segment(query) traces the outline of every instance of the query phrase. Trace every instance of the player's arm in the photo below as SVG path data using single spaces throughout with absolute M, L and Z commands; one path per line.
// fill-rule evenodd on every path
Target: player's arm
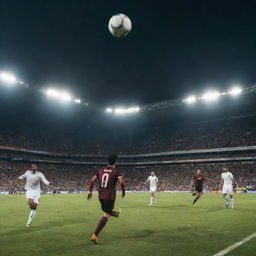
M 148 177 L 145 183 L 145 185 L 149 182 L 149 178 Z
M 121 176 L 119 176 L 118 179 L 118 183 L 120 184 L 122 192 L 122 198 L 126 197 L 125 196 L 125 189 L 124 178 Z
M 87 196 L 87 198 L 89 201 L 92 197 L 92 193 L 94 185 L 97 180 L 97 176 L 96 175 L 90 180 L 89 185 L 89 192 Z
M 10 183 L 11 184 L 7 187 L 7 191 L 14 185 L 19 181 L 19 178 L 16 179 Z
M 22 175 L 17 178 L 12 182 L 10 184 L 7 189 L 8 190 L 20 180 L 22 180 L 26 179 L 26 173 Z
M 49 186 L 50 184 L 51 186 L 51 182 L 50 182 L 45 178 L 44 174 L 41 174 L 41 180 L 44 184 Z

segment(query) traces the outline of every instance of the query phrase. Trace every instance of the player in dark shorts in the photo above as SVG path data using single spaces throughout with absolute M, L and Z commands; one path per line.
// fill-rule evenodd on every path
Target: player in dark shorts
M 191 182 L 191 187 L 193 191 L 192 194 L 192 196 L 196 196 L 193 202 L 194 205 L 197 201 L 198 201 L 202 194 L 203 190 L 203 184 L 205 180 L 209 180 L 209 179 L 205 177 L 202 173 L 200 169 L 197 169 L 196 174 L 194 176 L 192 181 Z
M 89 201 L 92 197 L 92 193 L 95 182 L 98 181 L 99 185 L 98 192 L 98 197 L 101 204 L 101 208 L 104 213 L 103 217 L 101 218 L 95 231 L 90 240 L 96 244 L 97 244 L 98 238 L 99 233 L 104 227 L 108 220 L 110 216 L 119 217 L 119 211 L 113 211 L 116 197 L 116 186 L 117 182 L 120 184 L 122 192 L 122 199 L 125 195 L 125 191 L 124 180 L 120 172 L 116 169 L 117 155 L 113 155 L 108 157 L 108 166 L 99 170 L 95 176 L 90 180 L 89 187 L 89 192 L 87 198 Z

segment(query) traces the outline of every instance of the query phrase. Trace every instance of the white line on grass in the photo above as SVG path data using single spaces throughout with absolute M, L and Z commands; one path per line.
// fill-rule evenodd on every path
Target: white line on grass
M 256 237 L 256 232 L 252 234 L 240 241 L 230 246 L 216 254 L 212 255 L 215 256 L 222 256 L 226 254 L 232 250 L 242 245 L 252 239 Z

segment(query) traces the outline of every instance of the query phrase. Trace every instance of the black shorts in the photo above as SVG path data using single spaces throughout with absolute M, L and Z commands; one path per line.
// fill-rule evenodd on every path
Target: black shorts
M 110 215 L 112 215 L 113 207 L 114 209 L 115 200 L 101 199 L 99 199 L 99 200 L 101 204 L 102 211 Z
M 197 193 L 202 193 L 203 191 L 203 187 L 201 186 L 196 186 L 195 189 L 195 191 L 199 192 Z

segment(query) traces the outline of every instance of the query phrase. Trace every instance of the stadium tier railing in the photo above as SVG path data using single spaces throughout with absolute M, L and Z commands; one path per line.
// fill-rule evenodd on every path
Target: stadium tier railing
M 200 149 L 184 150 L 164 152 L 153 153 L 137 154 L 133 154 L 119 155 L 120 160 L 121 159 L 138 158 L 158 157 L 163 156 L 173 156 L 186 155 L 207 154 L 237 152 L 256 152 L 256 146 L 242 146 L 238 147 L 228 147 L 222 148 Z M 37 155 L 53 157 L 74 158 L 106 158 L 107 156 L 108 155 L 84 154 L 75 154 L 61 153 L 45 151 L 37 150 L 33 150 L 22 148 L 4 146 L 0 146 L 0 151 L 6 152 L 19 153 L 24 153 L 33 155 Z
M 197 164 L 208 163 L 212 163 L 235 162 L 256 162 L 256 156 L 243 156 L 241 157 L 234 157 L 216 158 L 194 159 L 175 160 L 155 161 L 132 162 L 119 162 L 118 165 L 121 166 L 147 166 L 160 165 L 189 164 L 193 164 L 197 163 Z M 32 162 L 45 164 L 66 165 L 76 165 L 99 166 L 105 166 L 107 162 L 100 162 L 90 161 L 92 162 L 65 160 L 48 160 L 34 159 L 19 157 L 10 157 L 0 156 L 0 160 L 2 160 L 12 162 Z

